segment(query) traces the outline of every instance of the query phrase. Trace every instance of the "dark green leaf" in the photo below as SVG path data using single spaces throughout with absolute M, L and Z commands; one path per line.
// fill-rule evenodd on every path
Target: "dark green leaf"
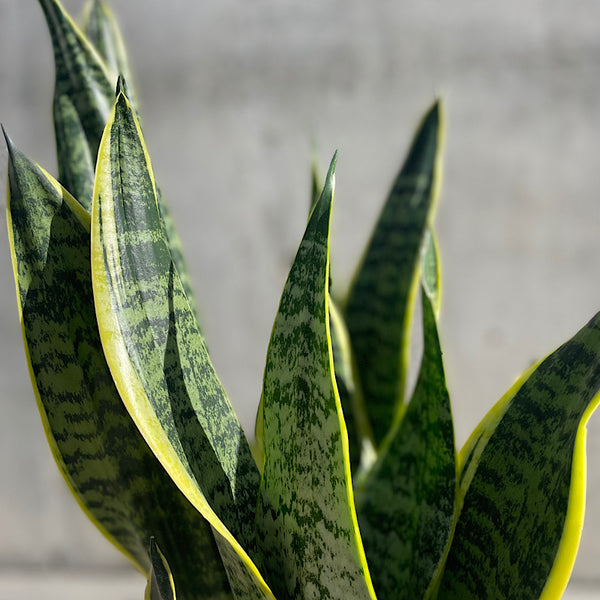
M 348 295 L 345 314 L 359 379 L 377 446 L 381 443 L 391 426 L 399 420 L 402 414 L 409 352 L 412 316 L 419 278 L 420 256 L 424 233 L 432 218 L 439 178 L 441 146 L 441 106 L 436 102 L 426 115 L 413 143 L 406 160 L 392 188 Z
M 114 77 L 121 75 L 128 81 L 132 81 L 124 44 L 118 24 L 112 12 L 106 4 L 100 0 L 93 0 L 86 6 L 83 29 L 87 38 L 97 51 Z M 128 97 L 132 100 L 132 90 L 128 89 Z
M 47 21 L 53 44 L 55 64 L 55 81 L 54 114 L 60 180 L 84 206 L 89 207 L 91 203 L 90 191 L 93 184 L 93 167 L 103 130 L 110 111 L 114 94 L 114 84 L 105 65 L 96 51 L 56 0 L 39 0 Z M 91 162 L 80 163 L 84 143 L 88 146 Z
M 176 600 L 176 593 L 175 586 L 171 570 L 164 556 L 158 547 L 154 538 L 150 538 L 150 548 L 149 552 L 151 560 L 151 574 L 147 584 L 145 600 Z
M 427 294 L 422 291 L 424 352 L 416 388 L 401 423 L 395 426 L 385 440 L 377 460 L 357 494 L 357 507 L 360 526 L 376 592 L 380 598 L 409 599 L 424 598 L 434 588 L 450 538 L 454 518 L 456 491 L 456 466 L 453 425 L 433 307 Z
M 585 424 L 600 400 L 600 312 L 570 340 L 544 360 L 494 407 L 475 431 L 461 454 L 460 488 L 462 505 L 440 589 L 439 599 L 559 598 L 564 591 L 572 568 L 581 531 L 585 499 Z
M 220 550 L 234 547 L 235 565 L 223 559 L 233 587 L 233 578 L 242 573 L 248 597 L 266 598 L 271 595 L 247 554 L 254 551 L 254 516 L 259 483 L 259 474 L 240 425 L 214 370 L 170 253 L 157 201 L 157 194 L 151 167 L 134 110 L 121 92 L 109 121 L 99 154 L 92 220 L 92 276 L 102 343 L 114 378 L 125 404 L 145 439 L 178 486 L 215 529 Z
M 39 409 L 51 449 L 68 485 L 83 509 L 104 534 L 145 572 L 149 571 L 148 540 L 152 532 L 170 557 L 183 599 L 230 597 L 229 587 L 210 527 L 169 478 L 144 441 L 121 402 L 102 351 L 94 310 L 91 282 L 89 215 L 64 189 L 9 143 L 9 226 L 25 346 Z

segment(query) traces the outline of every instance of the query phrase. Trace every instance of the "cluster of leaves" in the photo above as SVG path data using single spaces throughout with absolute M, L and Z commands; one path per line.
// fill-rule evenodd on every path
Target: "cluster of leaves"
M 335 156 L 322 187 L 315 183 L 310 218 L 283 291 L 268 351 L 256 428 L 257 449 L 254 456 L 215 372 L 197 320 L 177 236 L 154 177 L 132 93 L 125 86 L 127 66 L 116 24 L 101 1 L 93 1 L 80 30 L 56 0 L 39 0 L 52 34 L 56 67 L 54 111 L 60 183 L 7 141 L 9 150 L 8 221 L 20 315 L 33 386 L 51 449 L 70 489 L 95 525 L 147 575 L 146 597 L 154 600 L 216 598 L 270 599 L 341 598 L 557 598 L 563 593 L 573 565 L 584 514 L 585 424 L 600 400 L 600 314 L 541 363 L 529 369 L 481 422 L 461 452 L 457 454 L 437 326 L 440 303 L 440 278 L 433 219 L 440 174 L 442 112 L 437 101 L 424 117 L 387 200 L 343 305 L 338 307 L 329 293 L 329 227 L 334 187 Z M 416 385 L 409 395 L 406 383 L 414 309 L 420 295 L 423 349 Z

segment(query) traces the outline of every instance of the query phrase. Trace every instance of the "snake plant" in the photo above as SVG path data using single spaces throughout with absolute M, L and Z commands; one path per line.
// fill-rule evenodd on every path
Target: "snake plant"
M 600 313 L 558 349 L 526 371 L 480 423 L 460 452 L 456 452 L 450 403 L 438 334 L 440 272 L 434 222 L 441 167 L 443 112 L 439 100 L 424 115 L 344 300 L 330 295 L 329 236 L 336 156 L 322 185 L 315 179 L 310 216 L 282 294 L 269 345 L 252 451 L 211 362 L 197 317 L 178 239 L 152 169 L 132 91 L 127 87 L 127 64 L 116 23 L 102 2 L 93 1 L 80 28 L 55 0 L 40 0 L 52 37 L 57 72 L 53 104 L 59 180 L 25 156 L 8 138 L 8 226 L 22 331 L 34 392 L 51 449 L 69 488 L 92 521 L 147 577 L 146 599 L 429 599 L 560 598 L 570 577 L 582 527 L 585 498 L 585 425 L 600 399 Z M 414 315 L 418 315 L 424 345 L 415 386 L 406 385 Z

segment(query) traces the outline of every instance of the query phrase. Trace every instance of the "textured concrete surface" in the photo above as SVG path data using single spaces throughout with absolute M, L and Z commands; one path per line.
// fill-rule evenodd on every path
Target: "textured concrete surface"
M 309 190 L 308 166 L 311 140 L 315 142 L 324 169 L 334 149 L 339 148 L 332 267 L 337 288 L 343 292 L 420 114 L 438 93 L 445 99 L 448 124 L 444 185 L 437 220 L 443 264 L 444 293 L 441 332 L 459 443 L 525 367 L 569 337 L 600 308 L 598 191 L 600 180 L 600 5 L 593 0 L 478 3 L 471 0 L 400 2 L 234 0 L 132 0 L 114 3 L 127 38 L 154 168 L 180 228 L 214 361 L 246 428 L 251 431 L 269 334 L 287 269 L 303 229 Z M 63 567 L 121 564 L 119 558 L 84 519 L 65 490 L 45 444 L 23 358 L 5 233 L 0 236 L 0 395 L 3 410 L 0 422 L 0 564 Z M 50 42 L 36 1 L 0 1 L 0 119 L 17 145 L 55 173 L 50 111 L 52 74 Z M 600 515 L 589 510 L 574 577 L 587 580 L 598 579 L 597 558 L 600 552 Z M 600 417 L 594 417 L 589 428 L 589 506 L 600 502 Z M 70 0 L 64 6 L 78 12 L 81 2 Z

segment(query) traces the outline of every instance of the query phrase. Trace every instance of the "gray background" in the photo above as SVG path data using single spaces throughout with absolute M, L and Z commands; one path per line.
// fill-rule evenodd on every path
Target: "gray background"
M 407 2 L 344 0 L 201 0 L 113 0 L 126 37 L 154 169 L 179 226 L 214 362 L 248 432 L 252 429 L 270 330 L 287 270 L 304 228 L 308 200 L 311 143 L 315 143 L 323 172 L 335 148 L 339 149 L 332 258 L 336 288 L 343 293 L 420 115 L 438 94 L 444 98 L 448 125 L 443 188 L 437 219 L 442 257 L 444 291 L 441 333 L 459 444 L 526 366 L 564 342 L 600 308 L 600 226 L 597 207 L 600 175 L 600 4 L 593 0 L 477 2 L 473 0 Z M 84 519 L 66 490 L 47 448 L 28 379 L 20 335 L 6 232 L 0 236 L 0 304 L 0 574 L 119 568 L 123 561 Z M 53 82 L 51 47 L 40 9 L 34 0 L 0 0 L 0 118 L 16 144 L 48 169 L 56 173 L 50 108 Z M 599 582 L 600 514 L 594 509 L 600 500 L 600 417 L 594 416 L 589 427 L 588 513 L 574 578 L 581 582 Z M 0 599 L 34 597 L 33 588 L 12 587 L 0 581 Z M 83 3 L 64 0 L 65 7 L 77 14 Z

